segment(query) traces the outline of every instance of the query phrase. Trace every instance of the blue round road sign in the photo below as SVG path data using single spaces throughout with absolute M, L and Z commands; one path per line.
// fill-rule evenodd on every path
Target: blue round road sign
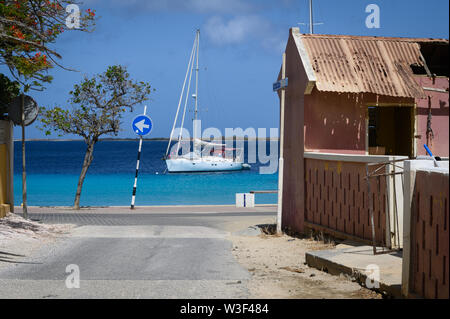
M 132 125 L 133 130 L 137 135 L 142 136 L 149 134 L 151 132 L 153 124 L 151 118 L 145 115 L 142 115 L 138 116 L 133 120 Z

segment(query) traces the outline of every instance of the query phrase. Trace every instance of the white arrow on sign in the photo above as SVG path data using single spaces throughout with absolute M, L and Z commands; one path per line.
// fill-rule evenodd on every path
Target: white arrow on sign
M 278 81 L 273 84 L 273 91 L 277 91 L 281 89 L 285 89 L 288 85 L 288 78 L 286 78 Z
M 144 119 L 134 125 L 142 132 L 144 132 L 144 129 L 148 129 L 149 128 L 149 124 L 145 124 L 145 119 Z

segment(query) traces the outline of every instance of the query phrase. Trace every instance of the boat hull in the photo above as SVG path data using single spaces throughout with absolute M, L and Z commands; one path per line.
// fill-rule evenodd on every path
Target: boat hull
M 166 163 L 168 172 L 172 173 L 191 172 L 206 172 L 229 171 L 236 171 L 244 169 L 242 162 L 236 162 L 229 160 L 215 161 L 211 161 L 200 159 L 188 159 L 178 158 L 176 159 L 166 159 Z

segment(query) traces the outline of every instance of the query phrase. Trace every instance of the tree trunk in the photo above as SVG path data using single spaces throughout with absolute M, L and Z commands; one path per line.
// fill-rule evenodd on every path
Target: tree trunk
M 82 168 L 79 178 L 74 205 L 74 209 L 79 210 L 80 208 L 80 200 L 82 189 L 83 183 L 90 165 L 93 159 L 93 154 L 95 142 L 88 142 L 86 151 Z

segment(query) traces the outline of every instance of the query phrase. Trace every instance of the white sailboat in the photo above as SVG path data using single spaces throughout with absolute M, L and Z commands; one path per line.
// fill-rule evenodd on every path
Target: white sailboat
M 200 30 L 197 30 L 193 47 L 191 53 L 189 62 L 179 101 L 178 106 L 169 141 L 164 159 L 166 163 L 168 172 L 172 173 L 189 172 L 235 171 L 249 168 L 250 166 L 244 163 L 244 149 L 227 148 L 225 144 L 212 143 L 204 141 L 197 137 L 198 121 L 198 89 L 199 67 L 199 52 Z M 195 92 L 192 96 L 195 102 L 194 110 L 193 129 L 193 150 L 185 154 L 179 154 L 180 150 L 180 146 L 183 141 L 182 135 L 193 71 L 195 63 Z M 185 102 L 181 122 L 181 127 L 177 144 L 171 148 L 174 132 L 177 122 L 183 97 Z M 183 142 L 188 142 L 190 147 L 190 139 Z M 186 81 L 188 84 L 186 88 Z

